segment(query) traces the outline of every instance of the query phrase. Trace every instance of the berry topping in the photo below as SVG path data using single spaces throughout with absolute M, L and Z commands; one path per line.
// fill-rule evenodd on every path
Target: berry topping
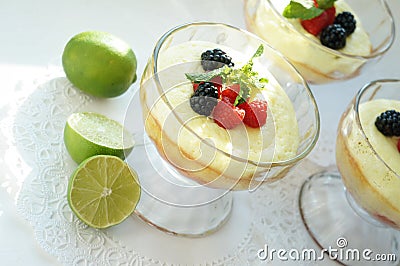
M 218 102 L 214 109 L 212 113 L 212 116 L 215 122 L 221 127 L 227 129 L 232 129 L 241 123 L 245 115 L 245 111 L 238 108 L 227 102 L 223 101 L 218 101 Z
M 238 93 L 233 90 L 229 89 L 226 89 L 222 91 L 221 96 L 221 100 L 225 102 L 229 103 L 233 105 L 235 102 L 236 98 L 238 95 Z
M 327 26 L 333 24 L 335 20 L 336 16 L 336 10 L 335 6 L 333 6 L 325 10 L 326 14 L 327 12 Z
M 209 82 L 204 82 L 199 84 L 193 95 L 191 96 L 190 101 L 190 105 L 193 110 L 197 113 L 201 115 L 209 116 L 214 108 L 216 106 L 218 97 L 219 97 L 218 92 L 218 88 L 213 83 Z
M 229 67 L 233 67 L 234 63 L 232 62 L 232 58 L 225 53 L 225 52 L 218 48 L 215 49 L 206 51 L 201 54 L 201 64 L 204 70 L 207 71 L 217 69 L 223 66 L 223 65 L 227 65 Z
M 243 120 L 243 121 L 247 126 L 255 128 L 258 128 L 262 126 L 266 123 L 267 115 L 267 101 L 257 99 L 249 103 L 245 102 L 238 105 L 237 107 L 245 111 L 245 116 Z
M 301 23 L 301 24 L 306 31 L 314 35 L 315 36 L 319 34 L 321 30 L 327 26 L 327 16 L 326 12 L 323 12 L 322 14 L 314 18 L 306 20 L 302 20 Z
M 325 28 L 321 31 L 320 40 L 323 45 L 336 50 L 343 48 L 346 44 L 346 33 L 345 29 L 341 26 L 337 24 L 331 24 Z
M 217 76 L 213 78 L 209 81 L 212 82 L 217 89 L 218 91 L 218 95 L 221 95 L 221 92 L 223 85 L 222 77 L 221 76 Z
M 193 83 L 193 91 L 196 91 L 200 83 L 194 83 L 193 81 L 192 85 Z
M 301 24 L 306 31 L 316 36 L 325 28 L 329 25 L 332 24 L 335 19 L 335 15 L 336 11 L 334 6 L 323 11 L 324 12 L 320 15 L 311 19 L 303 20 L 301 20 Z
M 263 54 L 264 46 L 260 45 L 245 65 L 237 69 L 226 64 L 219 68 L 204 72 L 198 73 L 185 73 L 186 78 L 193 83 L 194 93 L 190 99 L 190 104 L 193 110 L 199 114 L 211 117 L 221 127 L 227 129 L 231 129 L 242 123 L 245 116 L 245 110 L 237 107 L 241 104 L 246 103 L 252 94 L 252 89 L 263 90 L 268 82 L 268 78 L 259 77 L 257 72 L 253 70 L 253 60 Z M 249 124 L 255 127 L 259 127 L 265 124 L 267 106 L 266 102 L 255 101 L 247 108 L 250 109 L 249 117 Z M 205 51 L 202 55 L 202 59 L 207 52 L 212 53 L 217 49 Z
M 234 85 L 227 86 L 221 93 L 221 100 L 224 101 L 234 104 L 238 95 L 239 95 L 240 87 L 240 85 L 238 84 L 232 84 Z
M 398 139 L 397 144 L 397 148 L 400 153 L 400 139 Z
M 356 27 L 356 21 L 353 14 L 349 12 L 345 11 L 337 15 L 334 21 L 335 24 L 339 24 L 340 25 L 345 29 L 346 33 L 347 37 L 348 36 L 354 32 Z
M 283 16 L 291 19 L 296 18 L 300 19 L 301 24 L 305 30 L 315 36 L 319 36 L 322 45 L 323 45 L 336 50 L 343 48 L 346 44 L 346 37 L 353 33 L 356 27 L 356 21 L 353 14 L 351 12 L 345 11 L 336 16 L 336 9 L 334 5 L 336 0 L 313 0 L 313 6 L 306 5 L 304 6 L 296 1 L 291 1 L 285 8 L 283 12 Z
M 377 128 L 383 135 L 388 136 L 400 136 L 400 112 L 398 112 L 394 110 L 386 110 L 386 111 L 382 113 L 376 118 L 375 125 Z

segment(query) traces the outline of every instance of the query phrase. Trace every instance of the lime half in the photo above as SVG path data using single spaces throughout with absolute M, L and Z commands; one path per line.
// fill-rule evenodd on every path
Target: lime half
M 97 228 L 106 228 L 120 223 L 132 214 L 140 198 L 141 189 L 138 180 L 137 175 L 124 161 L 117 157 L 106 155 L 98 155 L 90 158 L 82 162 L 71 176 L 68 187 L 68 202 L 72 210 L 83 222 L 92 227 Z
M 72 159 L 79 164 L 86 159 L 95 155 L 113 155 L 124 159 L 132 151 L 134 144 L 133 136 L 119 123 L 103 115 L 91 112 L 82 112 L 80 113 L 74 113 L 68 117 L 64 130 L 64 143 Z

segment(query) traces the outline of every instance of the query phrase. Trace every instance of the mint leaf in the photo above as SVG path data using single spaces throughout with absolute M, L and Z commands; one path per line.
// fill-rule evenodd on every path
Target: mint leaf
M 311 19 L 320 15 L 323 13 L 324 9 L 314 7 L 314 6 L 308 8 L 304 6 L 300 3 L 294 1 L 290 1 L 290 2 L 285 8 L 283 12 L 283 16 L 287 18 L 298 18 L 304 20 L 306 20 Z M 322 0 L 325 1 L 333 1 L 331 0 Z
M 256 51 L 249 61 L 249 62 L 253 60 L 254 58 L 259 57 L 263 54 L 264 50 L 264 46 L 261 44 L 257 49 Z
M 215 77 L 220 76 L 222 76 L 222 78 L 226 77 L 232 70 L 232 69 L 225 65 L 222 67 L 208 72 L 202 73 L 185 73 L 186 78 L 190 80 L 191 82 L 196 83 L 205 82 L 209 81 Z
M 323 9 L 324 9 L 324 10 L 332 7 L 333 5 L 334 7 L 334 2 L 337 0 L 317 0 L 318 6 L 318 8 Z
M 261 44 L 253 55 L 249 60 L 242 68 L 238 70 L 234 70 L 230 78 L 231 81 L 234 82 L 239 83 L 241 88 L 235 100 L 234 104 L 235 106 L 243 102 L 247 99 L 250 94 L 251 89 L 259 89 L 264 88 L 264 83 L 268 82 L 268 79 L 264 78 L 258 78 L 258 73 L 252 70 L 253 64 L 253 59 L 259 57 L 263 54 L 264 50 L 264 46 Z M 262 82 L 259 81 L 262 80 Z
M 249 97 L 250 93 L 250 88 L 246 86 L 247 84 L 240 82 L 240 90 L 237 97 L 236 97 L 235 101 L 233 105 L 236 106 L 246 101 L 245 99 L 247 99 Z

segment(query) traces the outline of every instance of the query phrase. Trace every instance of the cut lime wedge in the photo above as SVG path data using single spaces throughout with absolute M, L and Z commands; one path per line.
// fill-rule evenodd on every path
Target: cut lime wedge
M 132 135 L 119 123 L 103 115 L 91 112 L 82 112 L 80 113 L 73 113 L 68 118 L 64 130 L 64 143 L 69 153 L 73 160 L 79 163 L 88 158 L 95 155 L 112 155 L 117 156 L 123 159 L 131 152 L 134 142 Z

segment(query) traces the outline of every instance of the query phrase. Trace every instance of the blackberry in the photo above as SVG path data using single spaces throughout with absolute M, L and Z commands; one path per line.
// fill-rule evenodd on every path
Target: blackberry
M 345 30 L 346 32 L 346 36 L 348 36 L 354 32 L 356 27 L 356 21 L 353 14 L 350 12 L 345 11 L 337 15 L 334 21 L 334 24 L 338 24 L 342 26 Z
M 385 110 L 387 111 L 383 112 L 376 118 L 375 125 L 377 128 L 383 135 L 388 136 L 400 136 L 400 112 L 398 112 L 394 110 Z
M 343 48 L 346 44 L 346 32 L 344 28 L 341 25 L 337 24 L 331 24 L 323 29 L 320 36 L 320 40 L 323 45 L 335 50 Z
M 204 51 L 201 55 L 201 63 L 204 70 L 207 71 L 213 70 L 221 67 L 225 64 L 229 67 L 233 67 L 234 63 L 232 62 L 232 58 L 219 48 L 214 48 L 216 49 Z
M 214 83 L 210 82 L 202 82 L 204 83 L 200 83 L 198 87 L 190 99 L 190 105 L 193 110 L 197 113 L 201 115 L 208 116 L 210 115 L 217 103 L 219 95 L 218 94 L 218 89 L 216 85 Z

